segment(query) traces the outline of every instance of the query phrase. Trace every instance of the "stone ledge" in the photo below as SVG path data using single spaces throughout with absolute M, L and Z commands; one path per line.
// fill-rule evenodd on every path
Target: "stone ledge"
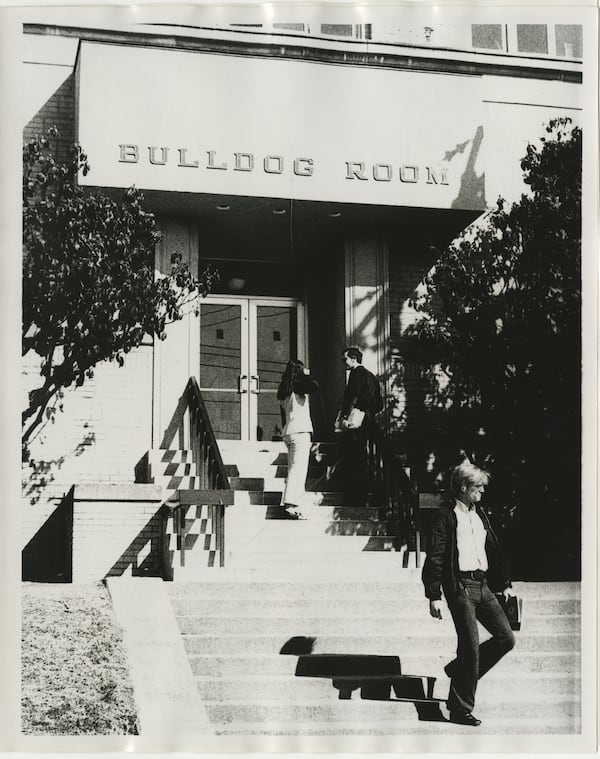
M 90 501 L 97 502 L 113 501 L 118 502 L 160 502 L 162 498 L 162 490 L 160 486 L 154 484 L 92 482 L 75 485 L 72 490 L 74 502 Z

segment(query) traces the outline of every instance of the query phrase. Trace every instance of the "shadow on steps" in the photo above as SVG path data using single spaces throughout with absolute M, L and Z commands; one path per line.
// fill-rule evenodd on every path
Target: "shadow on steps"
M 440 704 L 445 701 L 433 697 L 436 678 L 427 676 L 402 674 L 400 657 L 387 655 L 327 654 L 312 654 L 315 639 L 299 637 L 289 639 L 279 653 L 299 656 L 295 674 L 298 677 L 315 677 L 331 679 L 333 688 L 338 690 L 338 699 L 347 700 L 352 698 L 353 691 L 360 690 L 360 697 L 364 700 L 373 700 L 407 702 L 413 703 L 420 721 L 446 721 L 440 709 Z

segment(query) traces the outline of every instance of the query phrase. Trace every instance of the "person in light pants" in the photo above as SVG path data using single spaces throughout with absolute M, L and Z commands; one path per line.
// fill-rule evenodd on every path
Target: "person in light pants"
M 300 360 L 290 360 L 287 365 L 278 388 L 277 397 L 281 404 L 283 426 L 282 435 L 288 451 L 288 471 L 283 498 L 283 504 L 286 518 L 303 519 L 300 508 L 306 498 L 305 487 L 310 453 L 313 428 L 310 412 L 310 395 L 318 392 L 319 388 L 318 384 L 311 376 Z

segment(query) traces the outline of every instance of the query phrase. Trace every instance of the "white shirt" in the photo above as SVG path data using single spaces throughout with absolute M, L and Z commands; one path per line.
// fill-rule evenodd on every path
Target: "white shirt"
M 288 397 L 280 402 L 285 412 L 286 423 L 282 432 L 283 435 L 288 435 L 300 433 L 309 433 L 313 431 L 310 413 L 309 396 L 292 392 Z
M 459 571 L 470 571 L 477 570 L 488 571 L 488 562 L 485 550 L 486 531 L 482 521 L 476 512 L 475 508 L 470 509 L 461 502 L 457 501 L 454 510 L 457 520 L 457 538 Z

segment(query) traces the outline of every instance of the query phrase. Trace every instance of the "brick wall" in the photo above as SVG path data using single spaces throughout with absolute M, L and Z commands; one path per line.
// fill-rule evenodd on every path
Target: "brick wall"
M 89 582 L 98 581 L 108 576 L 161 576 L 162 536 L 160 505 L 160 487 L 152 485 L 97 484 L 77 485 L 72 492 L 72 582 Z
M 30 140 L 33 136 L 46 134 L 48 129 L 54 126 L 58 128 L 60 135 L 57 141 L 57 158 L 62 161 L 66 156 L 66 151 L 76 141 L 75 128 L 75 85 L 74 76 L 72 73 L 50 96 L 24 128 L 23 135 L 24 142 Z
M 152 345 L 144 345 L 127 355 L 123 369 L 115 363 L 106 362 L 97 366 L 93 377 L 81 387 L 67 389 L 62 400 L 63 411 L 57 410 L 53 422 L 48 419 L 30 446 L 32 460 L 23 466 L 23 545 L 27 545 L 74 483 L 98 482 L 134 482 L 134 466 L 151 446 L 152 422 Z M 27 356 L 23 368 L 23 408 L 25 408 L 27 391 L 40 383 L 37 356 Z

